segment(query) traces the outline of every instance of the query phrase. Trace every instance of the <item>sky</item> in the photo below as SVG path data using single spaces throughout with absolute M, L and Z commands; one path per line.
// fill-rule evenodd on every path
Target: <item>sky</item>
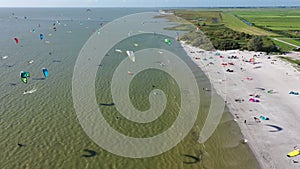
M 300 0 L 0 0 L 0 7 L 237 7 L 258 6 L 256 7 L 263 6 L 300 6 Z

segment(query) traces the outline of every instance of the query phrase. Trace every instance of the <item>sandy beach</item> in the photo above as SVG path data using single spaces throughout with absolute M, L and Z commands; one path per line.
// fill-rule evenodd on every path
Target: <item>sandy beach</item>
M 247 143 L 254 153 L 262 169 L 294 169 L 300 167 L 300 156 L 294 157 L 287 157 L 288 153 L 294 150 L 296 145 L 300 148 L 300 125 L 298 125 L 300 117 L 300 95 L 289 94 L 291 91 L 300 92 L 300 72 L 295 69 L 291 64 L 278 58 L 278 56 L 273 55 L 267 56 L 266 54 L 258 52 L 242 51 L 235 50 L 214 52 L 206 51 L 193 47 L 182 42 L 182 45 L 189 56 L 209 77 L 212 85 L 216 90 L 225 100 L 230 111 L 239 125 L 244 136 L 248 141 Z M 300 53 L 293 52 L 285 56 L 296 58 L 300 58 Z M 268 117 L 268 120 L 263 119 Z M 223 87 L 225 82 L 225 88 Z

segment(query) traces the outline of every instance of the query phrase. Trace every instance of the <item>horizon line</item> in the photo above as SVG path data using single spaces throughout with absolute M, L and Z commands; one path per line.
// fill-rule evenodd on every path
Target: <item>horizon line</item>
M 300 6 L 287 6 L 284 5 L 280 6 L 181 6 L 183 7 L 175 6 L 148 6 L 150 7 L 128 6 L 124 7 L 118 6 L 0 6 L 0 8 L 300 8 Z

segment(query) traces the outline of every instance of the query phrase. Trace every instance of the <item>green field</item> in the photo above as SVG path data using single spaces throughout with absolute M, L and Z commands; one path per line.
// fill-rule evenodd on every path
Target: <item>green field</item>
M 181 20 L 186 20 L 184 24 L 182 22 L 178 22 L 184 25 L 177 26 L 169 29 L 190 31 L 195 28 L 186 25 L 191 25 L 198 26 L 203 33 L 210 39 L 214 47 L 221 50 L 234 49 L 247 49 L 250 39 L 260 35 L 264 42 L 264 48 L 266 52 L 275 50 L 273 46 L 278 46 L 281 52 L 285 52 L 293 50 L 299 46 L 300 46 L 300 8 L 234 8 L 214 9 L 210 9 L 193 9 L 185 10 L 181 9 L 172 11 L 177 17 L 175 18 L 184 18 Z M 293 45 L 288 44 L 274 40 L 274 38 L 284 41 Z M 191 35 L 188 39 L 193 39 Z
M 258 28 L 254 26 L 250 26 L 245 23 L 241 20 L 232 14 L 228 12 L 222 12 L 223 22 L 227 27 L 232 29 L 233 30 L 246 33 L 253 35 L 270 36 L 279 36 L 278 34 L 274 33 Z
M 184 18 L 186 20 L 190 21 L 192 23 L 200 22 L 203 23 L 205 22 L 207 24 L 219 24 L 220 19 L 221 21 L 221 11 L 213 11 L 189 10 L 177 10 L 174 12 L 176 16 Z M 213 20 L 215 17 L 218 21 L 218 22 L 214 22 Z
M 260 27 L 275 31 L 300 31 L 300 9 L 248 9 L 250 10 L 237 11 L 233 11 L 230 13 L 237 15 L 250 22 Z
M 289 45 L 281 42 L 277 41 L 274 40 L 273 42 L 278 46 L 279 46 L 281 51 L 285 52 L 292 51 L 295 47 Z
M 278 34 L 267 31 L 253 26 L 250 26 L 245 23 L 235 16 L 229 12 L 227 12 L 216 10 L 205 11 L 199 10 L 177 10 L 174 12 L 176 16 L 181 17 L 187 20 L 191 23 L 195 24 L 216 25 L 223 25 L 235 31 L 247 33 L 252 35 L 273 36 L 278 36 Z
M 284 41 L 295 45 L 300 46 L 300 38 L 277 38 Z
M 277 38 L 284 41 L 295 45 L 300 46 L 300 39 L 296 39 L 300 37 L 300 9 L 294 9 L 287 8 L 289 9 L 282 9 L 276 8 L 274 9 L 248 9 L 232 11 L 230 13 L 239 17 L 253 24 L 257 27 L 268 31 L 273 32 L 282 37 Z M 273 41 L 283 52 L 290 51 L 297 47 L 280 42 L 273 40 Z

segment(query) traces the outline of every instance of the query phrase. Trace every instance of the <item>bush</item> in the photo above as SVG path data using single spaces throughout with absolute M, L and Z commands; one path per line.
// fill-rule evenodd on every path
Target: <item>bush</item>
M 300 51 L 300 48 L 296 48 L 294 49 L 292 50 L 294 51 Z
M 217 49 L 224 50 L 239 49 L 240 47 L 240 45 L 236 42 L 232 40 L 222 40 L 218 39 L 220 40 L 215 40 L 212 42 L 214 47 Z
M 259 36 L 256 36 L 252 37 L 249 41 L 247 47 L 248 45 L 248 50 L 261 51 L 263 48 L 263 41 L 261 37 Z

